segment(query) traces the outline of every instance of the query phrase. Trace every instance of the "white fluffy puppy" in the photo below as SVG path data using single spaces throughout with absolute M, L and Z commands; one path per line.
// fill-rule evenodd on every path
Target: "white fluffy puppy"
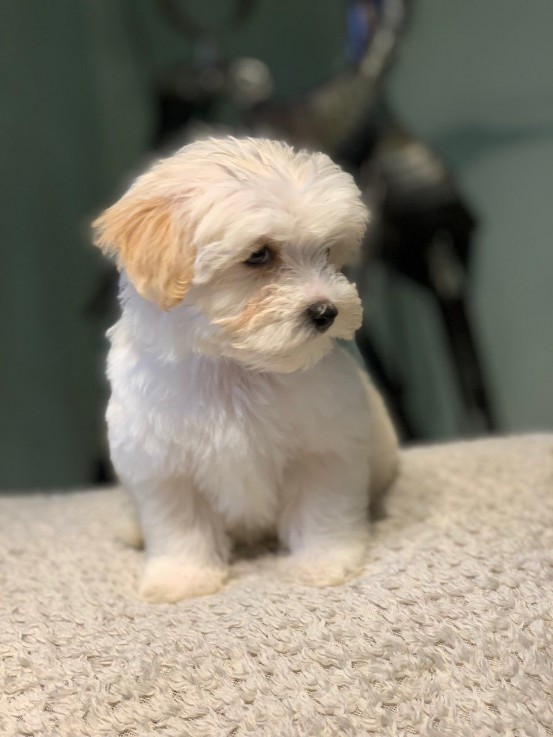
M 135 500 L 145 542 L 146 560 L 141 585 L 142 597 L 152 602 L 168 602 L 218 591 L 227 577 L 231 541 L 275 532 L 288 552 L 285 568 L 294 579 L 318 586 L 339 584 L 359 569 L 367 546 L 369 489 L 381 489 L 392 479 L 396 463 L 396 438 L 380 397 L 352 358 L 334 341 L 351 338 L 361 322 L 361 305 L 356 289 L 339 271 L 359 247 L 368 217 L 355 182 L 324 154 L 311 154 L 271 140 L 223 138 L 195 142 L 156 164 L 94 223 L 96 245 L 116 258 L 121 273 L 121 318 L 111 330 L 108 372 L 112 393 L 107 412 L 111 456 L 116 472 Z

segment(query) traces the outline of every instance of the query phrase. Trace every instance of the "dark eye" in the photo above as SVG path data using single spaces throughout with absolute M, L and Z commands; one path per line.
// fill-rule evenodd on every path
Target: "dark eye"
M 326 247 L 324 251 L 325 258 L 327 258 L 328 259 L 330 255 L 330 251 L 331 251 L 330 247 Z
M 257 251 L 251 254 L 250 256 L 244 263 L 249 266 L 256 267 L 265 265 L 270 262 L 273 258 L 273 254 L 271 250 L 268 246 L 264 246 Z

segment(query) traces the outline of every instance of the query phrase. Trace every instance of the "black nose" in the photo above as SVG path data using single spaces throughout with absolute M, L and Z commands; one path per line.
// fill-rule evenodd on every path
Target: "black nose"
M 338 313 L 338 311 L 334 304 L 330 302 L 321 301 L 313 304 L 308 308 L 307 312 L 310 320 L 315 327 L 317 331 L 323 333 L 327 331 L 333 323 Z

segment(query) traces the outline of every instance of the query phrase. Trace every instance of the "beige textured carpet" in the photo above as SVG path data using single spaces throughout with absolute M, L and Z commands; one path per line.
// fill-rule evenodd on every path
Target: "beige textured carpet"
M 321 590 L 286 586 L 270 575 L 270 564 L 241 562 L 230 585 L 219 595 L 174 606 L 151 607 L 138 602 L 133 594 L 141 555 L 113 540 L 122 497 L 118 491 L 0 499 L 0 734 L 58 737 L 103 736 L 240 737 L 324 737 L 328 735 L 545 737 L 553 734 L 553 437 L 536 436 L 419 449 L 404 453 L 402 475 L 389 497 L 387 518 L 375 525 L 374 547 L 362 578 L 340 588 Z

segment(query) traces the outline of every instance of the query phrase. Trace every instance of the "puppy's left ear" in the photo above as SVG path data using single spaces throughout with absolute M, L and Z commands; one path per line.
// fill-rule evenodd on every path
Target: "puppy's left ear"
M 93 222 L 94 243 L 106 254 L 114 257 L 119 268 L 124 270 L 140 295 L 156 304 L 163 310 L 168 310 L 180 303 L 191 285 L 195 252 L 192 242 L 192 229 L 181 212 L 177 212 L 177 204 L 164 197 L 143 197 L 131 190 Z

